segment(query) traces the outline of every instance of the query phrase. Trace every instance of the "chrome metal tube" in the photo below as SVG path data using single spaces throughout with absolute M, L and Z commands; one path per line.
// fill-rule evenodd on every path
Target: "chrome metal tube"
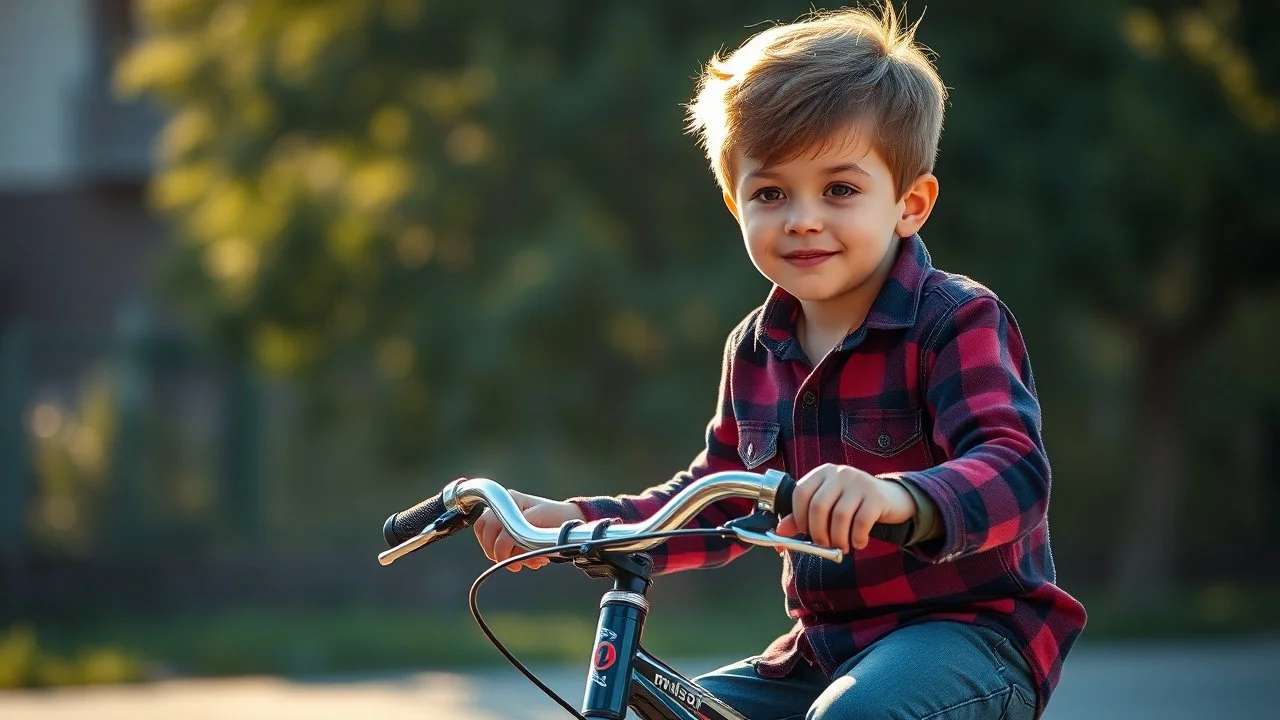
M 759 499 L 767 495 L 770 504 L 783 474 L 773 471 L 765 474 L 743 471 L 726 471 L 705 476 L 695 481 L 677 494 L 649 519 L 640 523 L 621 523 L 608 526 L 603 536 L 606 540 L 681 528 L 703 509 L 716 501 L 733 497 Z M 468 511 L 478 503 L 484 502 L 518 545 L 532 550 L 550 547 L 558 543 L 560 528 L 539 528 L 529 524 L 514 501 L 501 485 L 486 478 L 471 478 L 451 485 L 442 498 L 447 508 Z M 609 546 L 615 552 L 643 552 L 665 542 L 667 538 L 651 538 Z M 566 539 L 570 543 L 590 542 L 596 523 L 588 523 L 571 529 Z

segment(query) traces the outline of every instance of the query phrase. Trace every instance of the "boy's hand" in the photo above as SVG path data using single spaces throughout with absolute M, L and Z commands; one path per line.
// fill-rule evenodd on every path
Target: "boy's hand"
M 521 510 L 526 520 L 535 527 L 557 528 L 568 520 L 586 520 L 579 508 L 571 503 L 551 500 L 510 490 L 509 494 Z M 525 552 L 502 526 L 494 514 L 486 510 L 473 526 L 477 538 L 487 557 L 495 563 Z M 549 557 L 539 557 L 508 566 L 508 571 L 517 572 L 522 568 L 537 569 L 550 563 Z
M 825 464 L 813 470 L 798 482 L 792 501 L 793 512 L 779 523 L 777 534 L 787 536 L 808 533 L 812 541 L 819 545 L 838 548 L 846 553 L 866 547 L 872 527 L 877 523 L 895 524 L 904 522 L 915 516 L 917 508 L 909 492 L 895 481 L 881 479 L 853 467 Z

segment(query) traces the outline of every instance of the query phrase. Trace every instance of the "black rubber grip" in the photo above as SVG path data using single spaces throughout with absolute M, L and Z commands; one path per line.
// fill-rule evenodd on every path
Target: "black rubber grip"
M 871 528 L 870 536 L 899 546 L 906 544 L 912 533 L 914 528 L 913 519 L 903 523 L 893 524 L 882 524 L 878 523 Z M 774 505 L 777 516 L 781 518 L 791 514 L 793 494 L 798 482 L 789 475 L 785 475 L 781 481 L 775 495 Z
M 389 547 L 394 547 L 421 533 L 424 528 L 433 523 L 446 511 L 441 494 L 437 494 L 412 507 L 389 516 L 384 525 L 384 537 Z
M 779 518 L 783 518 L 791 514 L 792 508 L 792 499 L 794 491 L 797 485 L 797 481 L 788 474 L 783 477 L 776 491 L 774 503 L 775 512 Z

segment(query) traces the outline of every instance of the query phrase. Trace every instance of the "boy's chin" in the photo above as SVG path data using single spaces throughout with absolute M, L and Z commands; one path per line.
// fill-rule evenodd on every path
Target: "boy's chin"
M 842 294 L 843 289 L 828 282 L 787 282 L 778 284 L 793 297 L 806 302 L 821 302 L 830 300 Z

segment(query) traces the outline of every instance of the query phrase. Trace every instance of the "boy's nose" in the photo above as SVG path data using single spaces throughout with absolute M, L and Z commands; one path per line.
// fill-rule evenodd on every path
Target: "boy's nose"
M 798 203 L 793 205 L 784 225 L 784 231 L 790 235 L 797 235 L 815 233 L 822 231 L 821 213 L 808 204 Z

